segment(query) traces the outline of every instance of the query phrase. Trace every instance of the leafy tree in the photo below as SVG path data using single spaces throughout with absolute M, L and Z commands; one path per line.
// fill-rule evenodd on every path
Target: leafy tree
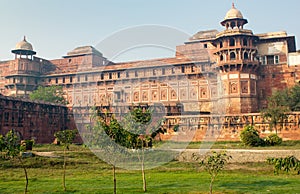
M 54 134 L 54 135 L 57 139 L 63 146 L 64 150 L 63 151 L 64 155 L 63 168 L 63 186 L 65 192 L 66 190 L 65 180 L 66 166 L 66 150 L 69 150 L 69 147 L 70 145 L 74 140 L 76 136 L 77 132 L 77 130 L 62 130 L 64 131 L 59 131 Z
M 225 166 L 232 157 L 231 156 L 226 154 L 226 152 L 221 152 L 219 153 L 214 151 L 209 155 L 208 155 L 202 160 L 199 163 L 202 168 L 203 166 L 205 170 L 210 174 L 211 178 L 209 190 L 210 190 L 210 194 L 212 194 L 213 188 L 213 184 L 218 173 L 223 170 Z M 194 159 L 199 160 L 199 157 L 194 154 Z
M 48 87 L 39 86 L 37 90 L 33 91 L 29 96 L 30 99 L 33 100 L 41 100 L 46 102 L 62 104 L 68 104 L 67 100 L 62 96 L 64 96 L 63 87 L 61 86 L 57 86 L 53 85 Z
M 287 100 L 289 107 L 291 111 L 300 111 L 300 84 L 298 84 L 296 85 L 289 90 L 288 98 Z
M 268 106 L 266 109 L 262 110 L 261 115 L 262 113 L 263 118 L 269 120 L 270 127 L 271 129 L 274 128 L 277 135 L 277 128 L 279 123 L 283 123 L 284 121 L 287 117 L 286 112 L 288 112 L 289 111 L 287 99 L 288 99 L 288 94 L 287 90 L 283 90 L 285 91 L 277 91 L 271 95 L 268 99 Z
M 10 130 L 5 136 L 0 137 L 0 151 L 4 152 L 6 158 L 17 158 L 19 161 L 24 171 L 24 173 L 26 181 L 24 193 L 26 194 L 27 193 L 28 183 L 28 176 L 26 168 L 24 165 L 22 158 L 20 154 L 21 150 L 20 140 L 14 130 Z
M 109 115 L 108 113 L 104 113 L 98 114 L 95 109 L 93 111 L 94 113 L 92 117 L 95 121 L 93 125 L 88 125 L 86 130 L 83 136 L 85 140 L 86 145 L 92 149 L 92 150 L 96 150 L 97 155 L 100 155 L 103 160 L 107 162 L 112 166 L 113 182 L 114 187 L 113 192 L 115 194 L 117 189 L 116 168 L 117 163 L 122 156 L 126 155 L 126 151 L 123 146 L 127 142 L 123 140 L 126 136 L 126 132 L 115 118 L 114 115 Z
M 162 123 L 162 119 L 159 119 L 155 122 L 154 119 L 153 111 L 148 107 L 135 106 L 137 107 L 131 107 L 130 112 L 126 115 L 123 121 L 123 125 L 127 132 L 129 130 L 127 141 L 128 147 L 135 149 L 135 152 L 141 164 L 141 168 L 143 184 L 143 191 L 146 192 L 147 188 L 145 172 L 145 153 L 146 149 L 152 148 L 153 138 L 159 133 L 164 133 L 161 127 Z M 153 126 L 153 122 L 155 125 Z

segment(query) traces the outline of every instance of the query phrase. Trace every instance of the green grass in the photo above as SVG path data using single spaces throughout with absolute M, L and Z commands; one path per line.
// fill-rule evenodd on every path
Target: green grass
M 245 146 L 242 142 L 238 141 L 217 141 L 215 142 L 192 142 L 188 143 L 182 142 L 169 142 L 168 145 L 171 148 L 175 148 L 173 149 L 180 148 L 184 148 L 185 145 L 187 149 L 198 149 L 205 144 L 210 146 L 207 148 L 216 149 L 263 149 L 276 150 L 281 149 L 281 150 L 285 149 L 289 150 L 294 149 L 300 149 L 300 141 L 283 141 L 281 145 L 275 146 L 263 146 L 257 147 Z M 162 144 L 162 143 L 158 143 L 157 146 L 163 145 Z
M 86 147 L 73 145 L 68 153 L 66 183 L 67 188 L 67 192 L 63 192 L 62 185 L 62 157 L 53 158 L 41 157 L 25 158 L 25 164 L 28 169 L 29 183 L 28 191 L 33 194 L 48 193 L 80 193 L 84 194 L 89 193 L 112 193 L 113 186 L 111 166 L 103 162 L 96 157 Z M 214 184 L 214 191 L 218 193 L 300 193 L 300 175 L 283 173 L 279 175 L 274 175 L 272 167 L 266 163 L 249 163 L 245 164 L 229 164 L 225 171 L 221 172 Z M 208 174 L 202 170 L 194 163 L 185 163 L 176 161 L 172 161 L 157 168 L 146 171 L 148 193 L 158 194 L 159 193 L 189 193 L 193 194 L 204 193 L 208 193 L 209 182 L 210 178 Z M 23 171 L 17 161 L 0 160 L 0 194 L 23 193 L 25 182 Z M 143 193 L 142 188 L 142 180 L 140 171 L 130 171 L 122 169 L 117 169 L 117 193 Z M 58 156 L 62 156 L 61 147 L 49 145 L 38 146 L 33 149 L 36 151 L 50 151 L 55 150 L 54 154 Z

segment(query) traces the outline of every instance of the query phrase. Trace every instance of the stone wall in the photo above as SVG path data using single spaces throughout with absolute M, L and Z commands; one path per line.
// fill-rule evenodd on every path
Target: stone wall
M 39 102 L 16 98 L 7 97 L 0 95 L 0 134 L 6 134 L 10 130 L 16 130 L 21 139 L 34 139 L 36 143 L 52 143 L 54 140 L 54 134 L 56 131 L 63 130 L 68 128 L 73 129 L 74 126 L 72 117 L 69 113 L 68 107 L 55 104 Z

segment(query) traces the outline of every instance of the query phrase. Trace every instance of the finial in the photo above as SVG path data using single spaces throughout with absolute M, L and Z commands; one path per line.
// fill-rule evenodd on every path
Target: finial
M 24 39 L 22 40 L 26 41 L 26 36 L 24 34 Z
M 232 8 L 235 8 L 234 2 L 232 2 Z

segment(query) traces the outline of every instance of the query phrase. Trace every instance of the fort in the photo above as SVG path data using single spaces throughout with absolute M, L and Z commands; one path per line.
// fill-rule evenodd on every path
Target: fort
M 127 107 L 133 104 L 145 104 L 155 107 L 166 118 L 165 123 L 168 133 L 162 136 L 163 139 L 185 140 L 190 139 L 197 141 L 205 139 L 213 139 L 218 133 L 218 140 L 239 140 L 239 131 L 247 124 L 254 124 L 263 135 L 271 133 L 268 123 L 261 118 L 259 111 L 267 106 L 267 99 L 274 91 L 293 86 L 300 82 L 300 52 L 296 51 L 295 36 L 290 36 L 285 32 L 272 32 L 261 34 L 255 34 L 249 29 L 243 28 L 248 22 L 234 4 L 220 24 L 224 27 L 224 31 L 210 30 L 197 32 L 182 45 L 177 46 L 175 56 L 168 58 L 118 63 L 109 60 L 99 51 L 90 45 L 76 48 L 59 59 L 48 60 L 37 57 L 32 45 L 25 38 L 11 51 L 15 56 L 14 60 L 0 61 L 0 122 L 0 133 L 4 133 L 11 128 L 17 129 L 24 139 L 36 138 L 38 142 L 48 143 L 53 141 L 53 135 L 55 131 L 77 126 L 79 128 L 90 122 L 87 112 L 91 106 L 117 113 L 126 112 Z M 58 85 L 63 86 L 65 97 L 69 102 L 68 106 L 63 106 L 27 100 L 29 94 L 39 86 L 49 86 Z M 278 134 L 285 139 L 300 139 L 299 133 L 300 113 L 290 113 Z M 174 126 L 179 126 L 179 131 L 174 131 Z

